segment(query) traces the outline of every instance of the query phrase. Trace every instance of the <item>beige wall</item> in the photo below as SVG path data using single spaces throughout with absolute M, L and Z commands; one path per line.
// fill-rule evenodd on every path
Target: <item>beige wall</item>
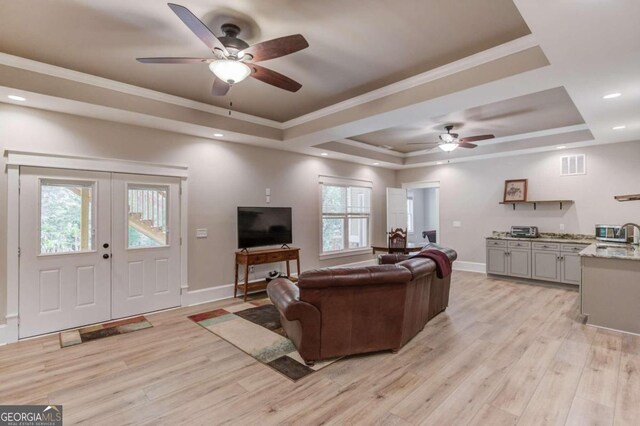
M 236 248 L 236 206 L 265 205 L 265 187 L 271 187 L 271 206 L 289 206 L 293 207 L 294 244 L 300 247 L 302 268 L 307 269 L 372 259 L 370 255 L 350 257 L 319 261 L 319 199 L 318 174 L 365 179 L 373 182 L 373 242 L 385 242 L 386 213 L 385 188 L 395 183 L 394 171 L 333 160 L 210 140 L 162 131 L 4 104 L 0 104 L 0 149 L 18 150 L 143 161 L 159 163 L 187 165 L 189 169 L 189 213 L 188 217 L 189 283 L 191 290 L 233 283 L 233 252 Z M 0 176 L 0 323 L 4 322 L 6 306 L 6 206 L 7 183 L 5 167 L 6 158 L 1 158 L 3 172 Z M 196 228 L 209 228 L 208 239 L 194 239 Z
M 616 202 L 613 195 L 640 193 L 640 142 L 625 143 L 549 152 L 545 153 L 403 170 L 397 173 L 397 185 L 407 182 L 430 181 L 440 181 L 440 215 L 441 243 L 457 250 L 461 261 L 485 263 L 485 238 L 494 230 L 508 231 L 511 225 L 527 225 L 538 226 L 541 232 L 560 232 L 560 224 L 565 224 L 565 232 L 594 234 L 595 223 L 621 224 L 627 221 L 640 222 L 640 202 Z M 515 211 L 508 205 L 498 205 L 502 199 L 505 179 L 527 178 L 529 186 L 529 199 L 574 199 L 576 203 L 561 210 L 558 205 L 539 205 L 534 212 L 533 206 L 517 206 Z M 587 175 L 560 177 L 560 156 L 573 153 L 585 153 L 587 157 Z M 461 221 L 461 227 L 455 229 L 452 225 L 452 221 Z

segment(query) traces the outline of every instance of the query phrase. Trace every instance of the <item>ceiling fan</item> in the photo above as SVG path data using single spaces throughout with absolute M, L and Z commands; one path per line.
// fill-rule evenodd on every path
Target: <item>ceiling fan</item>
M 189 64 L 208 63 L 211 71 L 215 76 L 211 92 L 215 96 L 225 96 L 233 84 L 239 83 L 249 76 L 266 83 L 291 92 L 295 92 L 301 88 L 301 84 L 277 72 L 254 63 L 284 56 L 299 51 L 308 47 L 308 43 L 302 35 L 298 34 L 265 41 L 251 46 L 243 40 L 237 37 L 241 30 L 238 26 L 230 23 L 222 25 L 221 29 L 224 35 L 219 38 L 186 7 L 171 3 L 167 3 L 171 9 L 194 34 L 212 50 L 214 58 L 169 57 L 137 58 L 140 63 L 165 64 Z
M 410 142 L 411 145 L 435 145 L 445 152 L 449 152 L 454 150 L 459 147 L 464 148 L 475 148 L 478 146 L 472 142 L 496 138 L 493 134 L 484 135 L 480 135 L 462 138 L 461 139 L 457 133 L 450 133 L 454 126 L 452 125 L 446 125 L 445 128 L 446 132 L 439 135 L 440 142 Z

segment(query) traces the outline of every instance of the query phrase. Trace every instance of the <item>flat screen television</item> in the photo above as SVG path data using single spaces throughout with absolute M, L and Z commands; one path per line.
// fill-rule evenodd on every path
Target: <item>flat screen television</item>
M 237 218 L 238 228 L 238 248 L 247 248 L 263 246 L 290 244 L 292 243 L 292 209 L 289 207 L 238 207 L 238 214 Z

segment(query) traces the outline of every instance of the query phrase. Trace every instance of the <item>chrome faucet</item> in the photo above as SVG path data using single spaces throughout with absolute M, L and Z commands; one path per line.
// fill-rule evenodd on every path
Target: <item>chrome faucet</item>
M 620 238 L 623 230 L 624 229 L 628 226 L 632 226 L 640 230 L 640 225 L 633 223 L 626 223 L 620 227 L 616 234 L 616 238 Z M 634 242 L 633 245 L 637 245 L 639 244 Z

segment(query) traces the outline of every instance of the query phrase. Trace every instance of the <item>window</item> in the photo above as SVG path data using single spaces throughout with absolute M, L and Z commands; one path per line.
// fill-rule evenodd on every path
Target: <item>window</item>
M 94 250 L 94 232 L 92 226 L 95 214 L 93 206 L 93 183 L 77 182 L 61 182 L 42 180 L 40 186 L 40 254 L 58 254 L 84 252 Z
M 140 248 L 159 247 L 167 245 L 167 212 L 168 206 L 167 199 L 168 189 L 165 187 L 151 187 L 129 186 L 128 191 L 128 248 Z
M 322 254 L 328 254 L 365 249 L 369 247 L 369 235 L 371 208 L 371 188 L 369 187 L 351 185 L 346 183 L 325 182 L 321 182 L 322 234 Z
M 407 198 L 407 229 L 408 233 L 413 233 L 414 231 L 414 202 L 413 198 Z

